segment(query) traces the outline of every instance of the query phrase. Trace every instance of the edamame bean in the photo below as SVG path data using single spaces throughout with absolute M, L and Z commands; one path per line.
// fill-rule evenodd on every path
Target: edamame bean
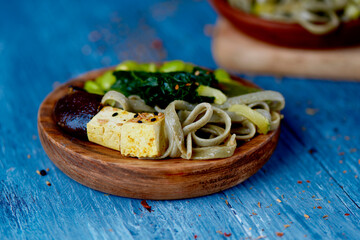
M 166 62 L 160 67 L 159 72 L 167 72 L 184 71 L 185 69 L 185 63 L 183 61 L 179 60 L 176 60 L 172 61 Z
M 155 72 L 157 71 L 157 67 L 155 63 L 144 63 L 139 65 L 140 69 L 141 70 L 147 72 Z
M 97 78 L 96 78 L 95 82 L 99 85 L 102 90 L 107 91 L 111 88 L 112 85 L 116 82 L 116 78 L 113 74 L 113 70 L 112 72 L 111 70 L 106 72 L 105 73 Z
M 84 88 L 87 92 L 95 94 L 103 95 L 104 93 L 104 92 L 96 82 L 92 81 L 88 80 L 90 81 L 85 82 Z
M 215 78 L 220 82 L 231 82 L 233 81 L 230 76 L 225 70 L 221 69 L 216 69 L 214 72 Z
M 124 71 L 132 71 L 139 70 L 138 67 L 139 69 L 139 64 L 137 62 L 130 60 L 126 61 L 125 61 L 116 66 L 116 69 L 114 70 L 121 71 L 119 70 Z

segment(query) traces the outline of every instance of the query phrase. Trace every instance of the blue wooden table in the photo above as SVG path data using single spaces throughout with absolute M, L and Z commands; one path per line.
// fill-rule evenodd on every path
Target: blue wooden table
M 147 201 L 153 211 L 149 212 L 141 204 L 141 200 L 112 196 L 85 187 L 69 178 L 53 165 L 42 148 L 37 133 L 37 110 L 44 97 L 61 83 L 86 71 L 116 64 L 125 59 L 156 61 L 180 59 L 212 68 L 217 67 L 211 55 L 209 31 L 216 20 L 216 14 L 207 1 L 107 1 L 103 3 L 94 0 L 30 1 L 9 1 L 1 0 L 0 6 L 0 239 L 246 239 L 359 239 L 360 233 L 360 147 L 360 83 L 287 78 L 276 78 L 272 76 L 243 76 L 264 88 L 279 91 L 285 96 L 287 102 L 280 140 L 277 149 L 267 164 L 255 175 L 245 182 L 228 190 L 210 196 L 174 201 Z M 36 171 L 49 168 L 47 176 L 40 176 Z

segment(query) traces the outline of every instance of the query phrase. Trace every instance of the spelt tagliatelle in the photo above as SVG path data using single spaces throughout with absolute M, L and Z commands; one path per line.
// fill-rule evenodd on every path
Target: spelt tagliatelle
M 165 152 L 159 159 L 180 157 L 186 159 L 208 159 L 223 158 L 232 156 L 236 148 L 237 144 L 236 140 L 249 140 L 254 137 L 257 132 L 264 134 L 279 127 L 281 116 L 279 112 L 285 105 L 284 97 L 280 93 L 273 91 L 262 91 L 246 94 L 231 98 L 228 98 L 226 102 L 220 105 L 205 103 L 193 104 L 180 100 L 176 100 L 172 102 L 164 109 L 157 107 L 153 108 L 145 104 L 143 100 L 136 96 L 131 96 L 127 97 L 120 93 L 115 91 L 109 91 L 103 96 L 102 103 L 107 104 L 133 112 L 161 112 L 165 114 L 165 125 L 168 142 L 168 147 Z

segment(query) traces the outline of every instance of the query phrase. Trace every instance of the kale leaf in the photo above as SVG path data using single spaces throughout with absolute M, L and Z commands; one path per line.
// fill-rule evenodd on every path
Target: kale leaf
M 196 90 L 199 85 L 216 86 L 218 83 L 213 74 L 205 69 L 195 67 L 191 73 L 187 72 L 171 72 L 167 73 L 136 71 L 116 71 L 113 73 L 116 78 L 116 82 L 112 85 L 111 90 L 122 92 L 125 96 L 136 95 L 140 96 L 149 106 L 157 106 L 164 108 L 170 103 L 175 100 L 184 100 L 191 103 L 207 102 L 212 103 L 215 99 L 212 97 L 199 96 Z

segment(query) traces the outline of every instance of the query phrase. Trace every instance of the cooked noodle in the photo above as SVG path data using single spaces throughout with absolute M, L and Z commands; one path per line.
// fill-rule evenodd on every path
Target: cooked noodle
M 257 126 L 245 117 L 234 112 L 228 111 L 231 106 L 236 105 L 245 105 L 263 116 L 263 118 L 269 122 L 269 131 L 274 130 L 279 127 L 281 116 L 278 112 L 285 107 L 285 103 L 284 98 L 280 93 L 272 91 L 263 91 L 242 95 L 237 97 L 229 98 L 223 105 L 218 105 L 207 103 L 193 104 L 180 100 L 176 100 L 172 102 L 164 109 L 157 107 L 153 108 L 145 104 L 143 100 L 136 96 L 125 97 L 122 93 L 110 91 L 103 96 L 102 104 L 109 104 L 127 111 L 140 112 L 152 112 L 156 111 L 164 113 L 165 117 L 165 127 L 168 140 L 168 147 L 165 152 L 159 159 L 180 157 L 186 159 L 206 159 L 223 158 L 232 156 L 237 146 L 236 140 L 249 140 L 254 137 L 257 132 Z
M 234 7 L 246 12 L 255 14 L 265 19 L 280 21 L 291 23 L 297 23 L 301 25 L 310 32 L 314 34 L 325 34 L 339 27 L 340 23 L 343 21 L 348 21 L 359 17 L 360 7 L 360 2 L 356 0 L 276 0 L 278 1 L 270 0 L 228 0 L 229 4 Z

